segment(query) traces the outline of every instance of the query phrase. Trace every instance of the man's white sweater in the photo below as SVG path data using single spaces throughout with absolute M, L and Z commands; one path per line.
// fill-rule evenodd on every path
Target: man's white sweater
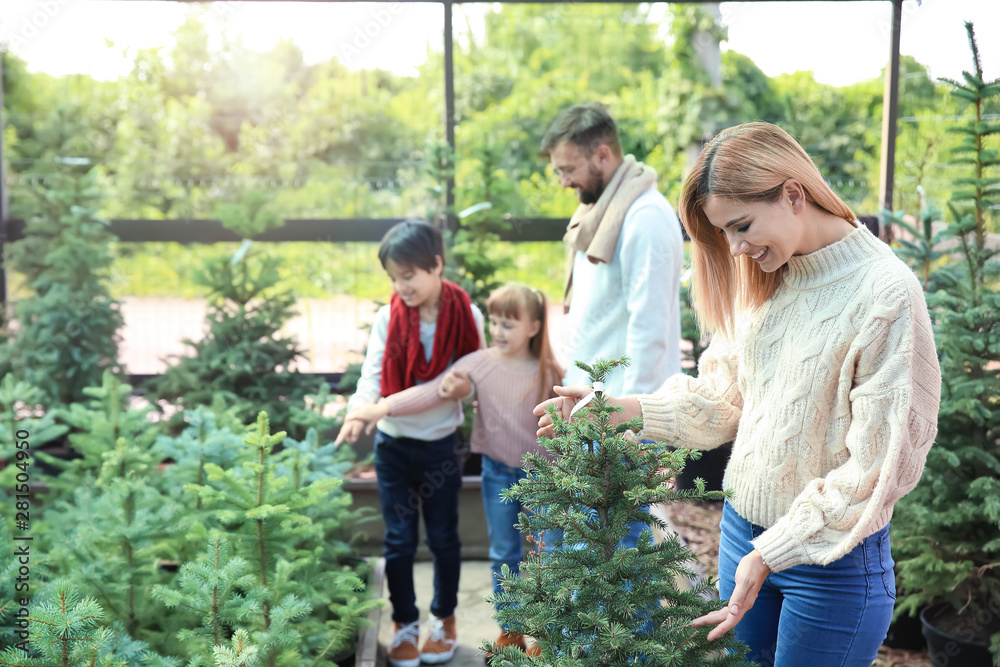
M 612 374 L 605 386 L 612 395 L 628 395 L 655 391 L 670 375 L 680 372 L 680 314 L 679 297 L 680 279 L 683 263 L 683 243 L 678 218 L 665 198 L 653 187 L 635 200 L 625 216 L 610 263 L 591 263 L 584 252 L 576 251 L 573 272 L 573 292 L 565 329 L 569 336 L 560 351 L 566 367 L 565 385 L 586 385 L 590 383 L 585 373 L 573 365 L 574 360 L 590 364 L 600 358 L 608 359 L 628 355 L 631 360 L 630 367 Z
M 742 517 L 767 529 L 753 544 L 774 572 L 803 563 L 828 564 L 889 523 L 895 502 L 917 485 L 936 433 L 941 381 L 931 326 L 921 286 L 909 268 L 863 226 L 841 240 L 809 255 L 791 257 L 780 287 L 770 300 L 741 319 L 733 342 L 717 335 L 701 359 L 698 378 L 674 376 L 653 394 L 639 397 L 644 423 L 640 436 L 683 447 L 710 449 L 736 438 L 723 486 L 735 492 L 732 504 Z

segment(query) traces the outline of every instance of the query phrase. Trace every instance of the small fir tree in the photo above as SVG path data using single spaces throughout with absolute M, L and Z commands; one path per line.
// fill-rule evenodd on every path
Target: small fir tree
M 95 485 L 78 487 L 71 499 L 58 500 L 45 514 L 44 535 L 53 563 L 59 563 L 62 576 L 71 577 L 75 589 L 98 599 L 111 620 L 123 623 L 129 636 L 155 641 L 165 632 L 171 632 L 168 620 L 155 615 L 148 588 L 164 578 L 158 569 L 161 559 L 176 557 L 178 547 L 176 543 L 177 505 L 160 494 L 148 480 L 155 471 L 156 458 L 151 451 L 121 436 L 115 449 L 105 454 L 103 467 Z
M 262 661 L 270 667 L 299 665 L 308 657 L 318 661 L 336 646 L 334 633 L 344 622 L 357 627 L 358 620 L 370 606 L 365 604 L 346 605 L 353 617 L 327 621 L 314 611 L 343 601 L 364 588 L 363 582 L 353 573 L 319 567 L 324 555 L 324 527 L 312 521 L 305 511 L 309 507 L 321 503 L 329 509 L 329 494 L 340 486 L 342 480 L 335 478 L 322 479 L 297 487 L 290 476 L 278 476 L 272 449 L 286 438 L 285 432 L 271 434 L 267 414 L 261 411 L 256 424 L 244 439 L 254 457 L 239 467 L 224 470 L 215 464 L 206 464 L 207 485 L 188 485 L 201 496 L 207 509 L 213 510 L 216 519 L 242 548 L 255 583 L 244 591 L 248 612 L 243 615 L 241 623 L 260 652 Z
M 281 335 L 281 330 L 292 316 L 297 299 L 291 290 L 279 286 L 281 259 L 264 255 L 249 237 L 281 224 L 281 219 L 267 208 L 267 201 L 257 193 L 248 193 L 239 203 L 223 205 L 218 212 L 223 224 L 243 237 L 243 244 L 233 257 L 211 257 L 196 275 L 195 282 L 209 289 L 208 330 L 204 338 L 196 342 L 187 339 L 183 342 L 192 349 L 193 355 L 180 358 L 148 386 L 155 401 L 164 400 L 183 408 L 170 419 L 179 431 L 185 409 L 211 404 L 216 396 L 223 396 L 229 403 L 244 402 L 239 416 L 243 422 L 251 421 L 258 409 L 264 409 L 279 423 L 290 424 L 288 409 L 305 395 L 305 377 L 290 367 L 304 354 L 295 340 Z M 295 436 L 305 431 L 296 429 Z
M 124 437 L 136 450 L 149 451 L 160 428 L 147 418 L 150 408 L 129 408 L 129 403 L 132 387 L 108 371 L 103 374 L 101 385 L 82 389 L 81 393 L 86 399 L 56 411 L 56 418 L 72 427 L 67 439 L 78 457 L 66 461 L 41 451 L 35 453 L 39 460 L 57 469 L 59 474 L 48 479 L 48 487 L 59 494 L 70 495 L 78 488 L 91 486 L 103 467 L 106 454 L 114 450 L 119 439 Z
M 104 612 L 94 598 L 81 598 L 70 581 L 62 580 L 53 583 L 46 596 L 34 597 L 28 619 L 29 639 L 4 644 L 5 649 L 0 651 L 0 666 L 7 667 L 180 667 L 178 661 L 163 657 L 150 650 L 146 643 L 132 639 L 119 622 L 103 628 Z
M 895 238 L 893 242 L 896 254 L 908 264 L 920 281 L 925 293 L 932 293 L 943 287 L 940 283 L 938 270 L 941 262 L 947 258 L 949 253 L 941 248 L 942 242 L 954 237 L 954 232 L 946 227 L 938 232 L 934 232 L 934 222 L 941 219 L 942 212 L 929 204 L 922 187 L 918 186 L 918 193 L 921 206 L 918 225 L 910 224 L 904 217 L 904 211 L 896 211 L 886 216 L 889 222 L 899 226 L 910 233 L 912 239 Z
M 1000 98 L 1000 80 L 985 80 L 972 23 L 965 23 L 974 62 L 972 71 L 963 72 L 964 81 L 945 80 L 955 97 L 970 104 L 970 120 L 951 129 L 963 136 L 952 164 L 971 168 L 972 174 L 955 179 L 956 189 L 948 206 L 953 221 L 931 240 L 925 226 L 924 238 L 933 242 L 907 248 L 909 259 L 927 267 L 923 282 L 931 290 L 927 295 L 942 374 L 941 401 L 936 442 L 929 451 L 923 475 L 915 489 L 899 501 L 893 519 L 893 551 L 899 571 L 900 595 L 895 614 L 914 614 L 927 604 L 943 600 L 964 618 L 961 632 L 992 643 L 994 662 L 1000 667 L 1000 625 L 996 604 L 1000 597 L 1000 432 L 1000 299 L 1000 263 L 997 250 L 987 244 L 988 219 L 1000 199 L 1000 180 L 994 175 L 1000 163 L 1000 153 L 989 145 L 1000 131 L 1000 124 L 985 117 L 984 109 Z M 938 253 L 931 243 L 955 241 L 950 254 Z
M 677 576 L 694 577 L 687 564 L 696 558 L 675 535 L 654 544 L 650 530 L 643 533 L 636 548 L 624 549 L 619 546 L 634 521 L 668 530 L 662 521 L 643 509 L 650 504 L 724 498 L 724 494 L 703 489 L 675 492 L 666 484 L 683 466 L 687 451 L 639 443 L 626 433 L 642 426 L 639 418 L 615 427 L 610 422 L 615 411 L 599 391 L 569 424 L 557 416 L 554 406 L 549 412 L 554 421 L 556 437 L 540 441 L 556 458 L 552 461 L 535 453 L 525 457 L 528 477 L 502 494 L 503 498 L 520 501 L 529 511 L 520 515 L 518 527 L 525 535 L 540 535 L 543 543 L 557 530 L 564 535 L 550 551 L 537 548 L 525 561 L 521 577 L 512 577 L 506 565 L 502 574 L 504 593 L 488 600 L 502 604 L 496 615 L 500 624 L 535 637 L 543 653 L 537 660 L 512 647 L 499 650 L 484 642 L 484 650 L 494 652 L 493 665 L 607 666 L 634 663 L 679 667 L 744 665 L 745 648 L 729 636 L 707 643 L 708 628 L 691 628 L 690 621 L 719 607 L 704 598 L 715 593 L 710 581 L 702 581 L 693 590 L 679 590 Z M 597 361 L 593 368 L 578 362 L 595 383 L 602 383 L 611 371 L 625 364 L 625 360 Z
M 217 648 L 225 645 L 231 633 L 230 628 L 239 626 L 242 615 L 253 612 L 248 607 L 246 598 L 240 591 L 252 588 L 255 580 L 245 559 L 231 556 L 227 538 L 217 535 L 210 539 L 206 552 L 197 561 L 185 563 L 172 587 L 160 585 L 153 586 L 152 596 L 180 616 L 200 622 L 200 626 L 193 629 L 189 627 L 179 630 L 178 637 L 185 654 L 191 658 L 189 665 L 211 665 Z
M 464 288 L 470 296 L 472 302 L 485 312 L 485 303 L 491 293 L 501 284 L 497 277 L 498 272 L 508 267 L 511 261 L 498 259 L 495 250 L 500 238 L 499 234 L 511 228 L 512 224 L 501 212 L 504 208 L 500 203 L 509 201 L 513 193 L 512 183 L 505 178 L 501 165 L 504 147 L 493 144 L 484 144 L 473 150 L 472 156 L 476 164 L 475 170 L 465 179 L 466 187 L 458 195 L 478 202 L 457 213 L 459 227 L 446 235 L 447 253 L 451 261 L 446 268 L 446 276 Z
M 111 298 L 107 282 L 112 259 L 109 247 L 115 237 L 108 231 L 109 222 L 99 216 L 100 196 L 94 170 L 82 175 L 54 172 L 32 193 L 35 200 L 27 217 L 24 238 L 11 245 L 10 252 L 14 269 L 24 274 L 33 294 L 15 305 L 16 332 L 8 332 L 9 341 L 0 345 L 0 374 L 11 372 L 44 392 L 45 407 L 82 400 L 84 388 L 97 384 L 105 370 L 122 375 L 118 359 L 119 330 L 124 324 L 118 302 Z
M 243 449 L 242 437 L 227 426 L 220 427 L 217 412 L 205 406 L 199 406 L 195 409 L 186 411 L 185 416 L 188 427 L 177 437 L 163 435 L 157 438 L 154 447 L 155 454 L 171 464 L 165 466 L 160 487 L 164 492 L 195 511 L 190 517 L 196 521 L 202 518 L 197 514 L 202 508 L 202 500 L 198 494 L 184 488 L 184 484 L 193 483 L 200 486 L 206 482 L 205 466 L 210 463 L 226 468 L 236 464 Z M 243 430 L 241 425 L 236 430 Z
M 94 598 L 81 598 L 66 581 L 53 584 L 55 589 L 53 601 L 33 605 L 29 619 L 30 640 L 24 644 L 7 647 L 0 655 L 0 665 L 7 667 L 79 667 L 83 665 L 107 664 L 97 660 L 110 644 L 111 630 L 99 626 L 104 617 L 103 610 Z

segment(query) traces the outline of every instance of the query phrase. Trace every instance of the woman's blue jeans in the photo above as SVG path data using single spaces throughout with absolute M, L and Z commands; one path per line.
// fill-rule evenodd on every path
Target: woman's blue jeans
M 458 497 L 461 486 L 461 472 L 453 434 L 435 441 L 391 437 L 378 430 L 375 439 L 375 465 L 382 513 L 386 526 L 384 549 L 387 582 L 394 621 L 403 626 L 419 619 L 413 576 L 414 557 L 418 544 L 418 517 L 423 514 L 427 543 L 434 557 L 434 595 L 430 608 L 431 613 L 440 618 L 451 616 L 456 608 L 461 564 L 461 548 L 458 531 Z
M 750 647 L 749 659 L 764 667 L 870 667 L 886 635 L 896 596 L 888 526 L 867 538 L 842 558 L 827 565 L 799 565 L 768 576 L 754 604 L 734 630 L 738 639 Z M 727 599 L 733 594 L 736 569 L 742 557 L 754 549 L 750 541 L 766 530 L 745 520 L 726 501 L 720 525 L 719 574 L 720 597 Z

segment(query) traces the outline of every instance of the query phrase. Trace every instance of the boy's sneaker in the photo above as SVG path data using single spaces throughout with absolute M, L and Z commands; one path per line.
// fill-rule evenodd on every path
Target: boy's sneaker
M 429 664 L 442 664 L 452 659 L 457 647 L 457 639 L 456 618 L 454 614 L 446 618 L 441 618 L 431 615 L 429 623 L 430 631 L 428 638 L 420 652 L 419 658 L 423 662 Z
M 525 636 L 520 633 L 503 631 L 493 645 L 493 649 L 498 650 L 507 647 L 515 647 L 523 651 L 527 650 Z M 494 654 L 491 652 L 486 653 L 485 660 L 487 664 L 491 664 Z
M 420 625 L 418 620 L 406 625 L 394 624 L 394 637 L 388 653 L 388 659 L 391 666 L 396 667 L 419 667 L 421 658 L 418 648 Z

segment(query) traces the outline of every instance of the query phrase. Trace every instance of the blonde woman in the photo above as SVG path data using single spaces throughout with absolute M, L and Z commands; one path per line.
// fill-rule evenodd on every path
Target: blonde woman
M 685 182 L 680 200 L 680 217 L 692 240 L 697 314 L 713 341 L 701 359 L 698 378 L 675 375 L 653 394 L 612 399 L 623 411 L 615 420 L 643 417 L 641 436 L 688 448 L 711 449 L 736 438 L 723 485 L 734 493 L 722 512 L 718 587 L 728 606 L 694 621 L 695 626 L 711 625 L 710 640 L 732 629 L 750 648 L 749 658 L 763 666 L 870 667 L 885 636 L 896 595 L 888 530 L 894 504 L 917 483 L 936 430 L 940 391 L 940 373 L 923 293 L 911 271 L 865 227 L 829 187 L 805 151 L 784 130 L 766 123 L 749 123 L 723 131 L 704 148 Z M 541 436 L 553 433 L 545 407 L 553 402 L 564 418 L 589 387 L 555 387 L 560 397 L 536 406 Z

